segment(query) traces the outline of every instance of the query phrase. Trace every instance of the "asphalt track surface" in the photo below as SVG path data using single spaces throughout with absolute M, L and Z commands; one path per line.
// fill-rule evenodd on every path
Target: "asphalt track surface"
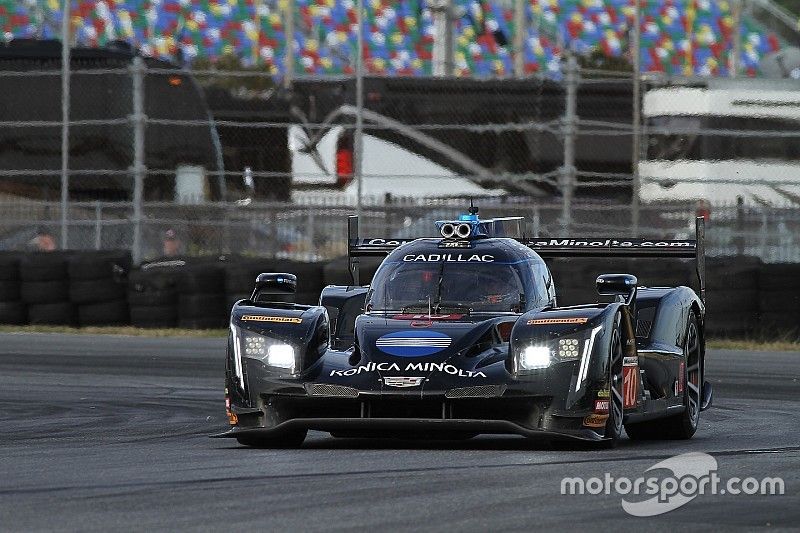
M 388 529 L 392 530 L 467 531 L 600 529 L 650 531 L 755 529 L 787 530 L 800 528 L 800 353 L 757 353 L 713 351 L 708 354 L 708 375 L 715 387 L 715 406 L 702 414 L 700 431 L 690 442 L 623 442 L 613 451 L 530 443 L 518 437 L 484 437 L 456 442 L 335 439 L 323 433 L 311 433 L 301 450 L 246 449 L 229 440 L 209 439 L 206 435 L 225 429 L 222 384 L 222 340 L 0 334 L 0 530 L 161 531 L 190 530 L 235 531 Z M 638 478 L 659 461 L 687 452 L 707 452 L 717 460 L 719 477 L 783 477 L 785 496 L 701 495 L 676 510 L 655 517 L 637 518 L 623 512 L 620 494 L 575 496 L 560 494 L 563 476 Z

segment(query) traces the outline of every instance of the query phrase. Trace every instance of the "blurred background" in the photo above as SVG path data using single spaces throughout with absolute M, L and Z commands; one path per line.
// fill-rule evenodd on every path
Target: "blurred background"
M 435 230 L 430 220 L 455 215 L 474 199 L 484 215 L 525 215 L 530 235 L 687 237 L 698 214 L 707 218 L 710 256 L 750 255 L 769 263 L 799 262 L 800 50 L 796 0 L 722 0 L 565 0 L 110 0 L 106 1 L 0 0 L 0 250 L 130 250 L 134 264 L 159 257 L 231 254 L 320 262 L 346 254 L 346 213 L 361 213 L 363 236 L 399 237 L 426 236 Z

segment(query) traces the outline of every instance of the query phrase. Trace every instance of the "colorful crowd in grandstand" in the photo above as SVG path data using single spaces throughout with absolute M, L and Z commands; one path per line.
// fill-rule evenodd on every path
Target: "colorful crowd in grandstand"
M 190 62 L 197 57 L 218 58 L 227 54 L 238 55 L 243 63 L 264 65 L 278 78 L 285 72 L 287 9 L 291 4 L 294 37 L 293 72 L 312 74 L 348 74 L 354 71 L 356 39 L 356 4 L 354 0 L 76 0 L 71 3 L 71 25 L 75 44 L 98 47 L 114 40 L 125 40 L 140 48 L 144 54 Z M 675 75 L 727 76 L 730 54 L 733 49 L 735 27 L 732 0 L 643 0 L 641 4 L 641 69 Z M 595 49 L 611 57 L 628 55 L 635 12 L 635 0 L 525 0 L 524 72 L 557 74 L 565 46 L 583 54 Z M 365 70 L 373 75 L 431 75 L 434 21 L 428 0 L 365 0 L 364 35 Z M 510 0 L 453 0 L 455 42 L 454 73 L 461 76 L 504 77 L 513 73 L 514 2 Z M 60 0 L 0 0 L 1 42 L 23 37 L 59 38 L 61 22 Z M 756 77 L 760 58 L 782 46 L 778 37 L 744 15 L 740 25 L 740 73 Z

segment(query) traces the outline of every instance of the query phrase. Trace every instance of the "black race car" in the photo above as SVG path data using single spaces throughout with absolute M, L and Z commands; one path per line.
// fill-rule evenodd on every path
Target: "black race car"
M 698 218 L 696 240 L 584 239 L 520 239 L 518 218 L 481 220 L 474 209 L 457 220 L 436 222 L 442 237 L 410 240 L 348 239 L 353 286 L 328 286 L 323 290 L 318 307 L 278 302 L 296 289 L 296 277 L 285 272 L 258 275 L 252 296 L 233 305 L 226 361 L 225 400 L 231 429 L 217 436 L 234 438 L 247 446 L 300 446 L 309 429 L 330 432 L 334 437 L 375 436 L 463 438 L 485 433 L 510 433 L 532 438 L 584 440 L 612 446 L 625 430 L 630 438 L 688 439 L 696 432 L 700 412 L 711 405 L 712 389 L 704 378 L 704 279 L 703 220 Z M 682 257 L 696 260 L 701 295 L 686 287 L 638 287 L 636 277 L 628 274 L 604 274 L 596 279 L 598 293 L 614 297 L 614 302 L 557 307 L 555 283 L 542 256 Z M 359 257 L 385 255 L 370 286 L 359 285 Z M 358 235 L 358 219 L 350 217 L 350 237 Z

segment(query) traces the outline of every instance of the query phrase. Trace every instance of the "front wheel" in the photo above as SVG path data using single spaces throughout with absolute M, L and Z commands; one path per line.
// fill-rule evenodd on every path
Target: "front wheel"
M 286 431 L 276 435 L 265 436 L 255 435 L 243 435 L 235 438 L 240 444 L 255 448 L 279 448 L 287 449 L 300 447 L 304 441 L 307 435 L 307 430 L 293 430 L 291 431 Z
M 608 370 L 609 392 L 608 418 L 606 422 L 605 431 L 606 440 L 602 441 L 602 446 L 609 448 L 615 447 L 622 435 L 624 411 L 623 390 L 623 361 L 624 357 L 620 324 L 621 316 L 617 315 L 614 328 L 612 332 L 609 350 L 609 366 Z
M 690 439 L 696 432 L 699 421 L 701 395 L 702 361 L 702 348 L 697 318 L 692 312 L 687 323 L 682 364 L 685 364 L 685 370 L 678 378 L 683 391 L 684 411 L 680 414 L 661 419 L 633 424 L 626 424 L 625 428 L 629 438 L 636 440 L 667 439 L 680 440 Z

